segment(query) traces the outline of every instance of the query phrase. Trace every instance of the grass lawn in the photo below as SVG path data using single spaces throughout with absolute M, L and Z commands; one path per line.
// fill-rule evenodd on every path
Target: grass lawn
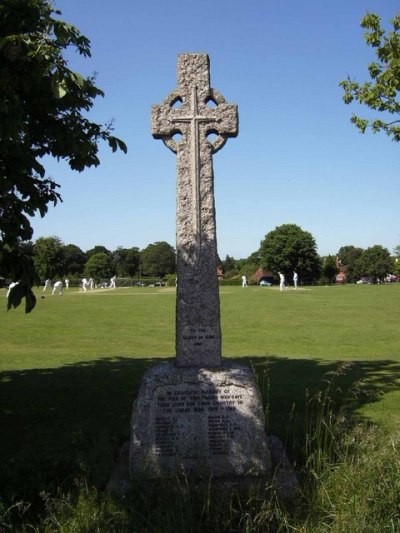
M 132 403 L 145 370 L 160 360 L 174 355 L 175 288 L 117 288 L 117 290 L 96 290 L 85 294 L 72 289 L 59 296 L 37 291 L 37 308 L 26 316 L 22 306 L 16 310 L 0 312 L 0 457 L 0 496 L 32 499 L 41 490 L 51 492 L 64 483 L 67 487 L 82 471 L 98 488 L 104 486 L 119 447 L 128 437 Z M 290 423 L 302 425 L 307 391 L 311 394 L 322 386 L 325 372 L 334 370 L 342 362 L 351 362 L 351 366 L 338 378 L 339 396 L 345 396 L 349 388 L 360 392 L 351 405 L 358 416 L 371 419 L 394 433 L 400 422 L 400 349 L 399 334 L 400 312 L 400 284 L 379 286 L 309 287 L 281 292 L 275 288 L 247 287 L 223 287 L 220 292 L 224 356 L 242 359 L 255 367 L 268 409 L 268 432 L 284 439 Z M 1 290 L 4 304 L 6 291 Z

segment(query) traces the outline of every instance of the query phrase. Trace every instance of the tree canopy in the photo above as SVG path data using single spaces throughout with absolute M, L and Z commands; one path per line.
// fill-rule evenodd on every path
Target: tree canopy
M 322 273 L 322 280 L 326 283 L 330 284 L 335 282 L 336 276 L 339 272 L 339 269 L 337 265 L 336 258 L 333 256 L 329 255 L 323 260 L 321 275 Z
M 400 14 L 397 14 L 391 22 L 394 30 L 385 32 L 381 24 L 381 19 L 377 14 L 369 13 L 361 20 L 361 26 L 367 30 L 364 35 L 365 42 L 375 49 L 376 59 L 368 67 L 370 81 L 359 83 L 349 77 L 345 80 L 341 81 L 340 85 L 344 90 L 343 100 L 347 105 L 354 101 L 384 115 L 378 118 L 366 119 L 353 114 L 351 120 L 363 134 L 369 127 L 374 132 L 384 131 L 393 141 L 400 141 L 400 102 L 399 98 L 400 84 Z
M 102 125 L 90 121 L 87 117 L 96 97 L 105 95 L 95 84 L 94 76 L 86 78 L 69 69 L 64 53 L 67 48 L 71 47 L 84 57 L 90 56 L 90 41 L 75 27 L 59 19 L 60 11 L 54 9 L 51 0 L 3 0 L 0 4 L 0 263 L 7 254 L 7 261 L 0 265 L 3 276 L 8 264 L 19 261 L 18 242 L 31 239 L 33 232 L 29 218 L 38 213 L 44 217 L 50 203 L 55 205 L 61 198 L 56 181 L 46 175 L 43 157 L 50 156 L 65 160 L 73 170 L 82 171 L 87 167 L 99 165 L 98 147 L 99 141 L 106 141 L 114 152 L 118 149 L 127 152 L 126 144 L 112 135 L 112 123 Z M 29 287 L 30 273 L 21 274 L 21 284 Z
M 337 256 L 343 266 L 346 267 L 346 282 L 354 282 L 357 280 L 358 274 L 355 269 L 356 262 L 361 256 L 364 250 L 362 248 L 356 247 L 352 245 L 347 245 L 341 247 L 338 252 Z
M 113 253 L 113 257 L 116 267 L 118 276 L 122 277 L 126 276 L 133 277 L 139 269 L 140 259 L 140 253 L 139 248 L 135 247 L 128 249 L 122 247 L 118 247 Z
M 33 259 L 36 271 L 41 280 L 49 278 L 60 277 L 64 274 L 65 261 L 64 250 L 64 246 L 60 238 L 53 236 L 55 237 L 43 237 L 36 240 L 33 249 Z
M 366 249 L 356 261 L 354 267 L 357 278 L 368 277 L 374 281 L 383 280 L 387 274 L 393 273 L 394 262 L 390 255 L 389 251 L 381 245 L 376 245 Z
M 108 278 L 112 276 L 114 272 L 114 266 L 112 258 L 109 254 L 102 253 L 98 253 L 91 256 L 88 260 L 85 266 L 85 275 L 89 278 L 91 277 L 97 282 L 104 278 Z
M 261 266 L 265 269 L 269 270 L 276 274 L 280 271 L 284 274 L 287 280 L 292 279 L 293 273 L 296 270 L 301 281 L 306 282 L 311 282 L 318 278 L 321 270 L 321 267 L 315 240 L 309 232 L 303 230 L 298 226 L 294 224 L 283 224 L 267 234 L 261 243 L 260 250 Z
M 63 251 L 64 249 L 65 266 L 64 270 L 66 274 L 74 276 L 75 275 L 80 275 L 83 273 L 85 264 L 88 258 L 86 254 L 77 246 L 73 244 L 69 244 L 64 246 Z
M 142 265 L 142 272 L 147 275 L 154 276 L 163 277 L 167 274 L 175 273 L 176 269 L 176 256 L 174 248 L 165 241 L 161 241 L 149 245 L 140 253 Z
M 103 253 L 107 255 L 111 255 L 111 251 L 106 248 L 105 246 L 101 245 L 96 245 L 95 247 L 91 249 L 86 251 L 86 256 L 89 258 L 94 255 L 96 254 Z

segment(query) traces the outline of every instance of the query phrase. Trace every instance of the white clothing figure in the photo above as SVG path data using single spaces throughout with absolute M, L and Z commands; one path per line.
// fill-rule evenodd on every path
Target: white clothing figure
M 82 288 L 84 292 L 87 292 L 87 287 L 88 283 L 86 278 L 83 278 L 82 281 Z
M 12 288 L 19 284 L 19 282 L 13 282 L 9 285 L 6 297 L 8 298 L 11 290 Z
M 298 275 L 296 271 L 294 271 L 293 274 L 293 278 L 294 288 L 297 289 L 298 281 Z
M 63 285 L 61 281 L 56 281 L 53 286 L 52 295 L 54 295 L 56 290 L 59 290 L 59 293 L 61 296 L 62 292 Z
M 69 279 L 66 278 L 65 280 L 65 284 L 67 291 L 69 288 Z
M 93 290 L 94 286 L 94 282 L 93 278 L 90 278 L 88 282 L 90 289 Z
M 51 287 L 51 281 L 50 279 L 46 279 L 44 286 L 43 292 L 45 292 L 47 288 L 47 287 Z
M 241 278 L 242 280 L 242 287 L 247 287 L 247 277 L 244 275 L 243 274 Z
M 280 277 L 280 291 L 284 291 L 283 290 L 285 287 L 285 279 L 284 275 L 280 272 L 278 272 L 278 273 Z
M 110 283 L 109 288 L 114 288 L 115 290 L 116 286 L 116 276 L 114 276 L 110 279 Z

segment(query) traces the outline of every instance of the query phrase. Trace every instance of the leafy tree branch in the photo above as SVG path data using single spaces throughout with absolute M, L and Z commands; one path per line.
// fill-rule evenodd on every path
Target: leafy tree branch
M 3 0 L 0 4 L 0 274 L 8 278 L 12 273 L 9 267 L 11 259 L 18 261 L 19 253 L 12 253 L 20 241 L 29 241 L 34 233 L 28 218 L 38 213 L 43 217 L 47 212 L 49 203 L 55 205 L 61 200 L 58 183 L 51 177 L 46 176 L 43 160 L 44 155 L 67 161 L 72 170 L 82 171 L 86 168 L 99 165 L 98 146 L 101 141 L 107 142 L 113 152 L 120 150 L 126 153 L 127 147 L 123 141 L 112 135 L 113 122 L 104 125 L 91 122 L 87 117 L 96 97 L 105 95 L 96 85 L 94 77 L 84 77 L 70 69 L 64 55 L 65 50 L 71 47 L 84 57 L 90 57 L 90 41 L 75 27 L 57 18 L 62 13 L 55 9 L 51 0 Z M 23 277 L 27 281 L 32 276 L 27 272 Z M 26 291 L 30 290 L 29 282 L 25 281 Z M 7 262 L 2 259 L 6 254 L 8 258 Z M 14 292 L 9 295 L 12 302 Z
M 359 83 L 349 77 L 345 80 L 341 81 L 340 85 L 344 91 L 343 99 L 346 104 L 354 102 L 364 105 L 375 111 L 389 115 L 396 115 L 394 119 L 386 118 L 362 118 L 353 113 L 350 121 L 364 134 L 369 127 L 374 133 L 384 131 L 393 141 L 400 142 L 400 102 L 399 98 L 400 84 L 400 14 L 397 14 L 391 22 L 393 31 L 386 31 L 382 28 L 381 19 L 377 14 L 369 13 L 361 20 L 361 26 L 366 30 L 364 37 L 367 45 L 374 48 L 377 60 L 372 62 L 368 67 L 369 76 L 371 80 L 364 83 Z

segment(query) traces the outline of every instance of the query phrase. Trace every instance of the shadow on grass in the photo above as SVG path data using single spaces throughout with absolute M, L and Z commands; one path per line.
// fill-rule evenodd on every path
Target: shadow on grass
M 101 490 L 107 481 L 121 445 L 129 436 L 132 403 L 137 394 L 143 373 L 149 368 L 166 359 L 132 358 L 107 358 L 51 369 L 36 369 L 0 373 L 0 426 L 1 430 L 0 449 L 0 495 L 6 503 L 21 499 L 32 502 L 38 499 L 41 491 L 54 494 L 59 486 L 68 491 L 77 479 L 84 477 Z M 324 376 L 337 368 L 338 364 L 314 359 L 293 359 L 281 357 L 243 357 L 240 361 L 253 366 L 268 409 L 268 433 L 278 435 L 285 441 L 287 429 L 295 415 L 297 428 L 303 426 L 307 390 L 312 394 L 324 387 Z M 400 366 L 394 361 L 356 361 L 337 380 L 339 399 L 356 382 L 362 381 L 367 384 L 357 399 L 349 405 L 354 410 L 363 405 L 377 400 L 380 394 L 397 389 Z

